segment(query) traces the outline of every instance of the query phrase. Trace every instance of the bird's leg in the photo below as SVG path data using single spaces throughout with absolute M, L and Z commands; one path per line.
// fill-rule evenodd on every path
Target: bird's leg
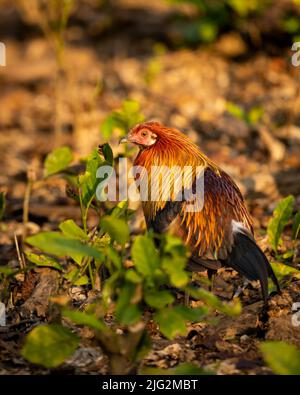
M 210 282 L 209 287 L 209 291 L 212 292 L 213 292 L 213 284 L 214 276 L 216 272 L 215 270 L 207 269 L 207 272 L 208 278 Z
M 247 287 L 250 283 L 251 282 L 247 279 L 244 279 L 244 282 L 242 286 L 238 286 L 238 287 L 234 293 L 233 294 L 232 299 L 235 298 L 239 297 Z

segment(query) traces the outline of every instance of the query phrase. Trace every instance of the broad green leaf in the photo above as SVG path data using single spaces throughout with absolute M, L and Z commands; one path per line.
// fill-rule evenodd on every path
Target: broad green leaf
M 125 275 L 125 279 L 135 284 L 138 284 L 142 282 L 143 280 L 141 276 L 133 269 L 130 269 L 126 271 Z
M 114 128 L 118 127 L 117 126 L 117 124 L 113 115 L 108 115 L 103 122 L 100 127 L 101 133 L 104 139 L 107 140 L 110 138 L 113 132 Z
M 190 307 L 189 307 L 181 305 L 174 307 L 177 311 L 185 320 L 193 322 L 198 322 L 202 320 L 204 316 L 208 314 L 209 311 L 207 307 L 190 308 Z
M 81 276 L 74 281 L 73 282 L 74 285 L 78 286 L 87 285 L 89 283 L 89 279 L 87 275 L 83 275 Z
M 236 316 L 240 314 L 241 312 L 241 304 L 239 300 L 236 300 L 230 303 L 226 303 L 221 301 L 217 296 L 210 292 L 202 288 L 197 288 L 187 287 L 186 289 L 189 294 L 195 298 L 203 301 L 207 304 L 206 305 L 221 312 L 230 316 Z
M 124 221 L 120 219 L 110 216 L 103 216 L 100 221 L 101 229 L 105 232 L 109 234 L 113 240 L 122 245 L 123 245 L 128 241 L 130 236 L 130 232 L 128 224 Z
M 71 270 L 63 276 L 66 280 L 72 282 L 70 283 L 74 283 L 75 280 L 78 279 L 79 273 L 80 273 L 80 269 L 79 268 L 75 268 Z
M 300 209 L 299 209 L 295 216 L 293 220 L 293 238 L 295 241 L 298 237 L 300 230 Z
M 294 250 L 289 250 L 285 252 L 282 256 L 283 259 L 286 260 L 292 259 L 294 255 Z
M 118 320 L 121 324 L 126 325 L 132 325 L 136 323 L 141 320 L 142 312 L 138 305 L 135 304 L 125 305 L 124 307 L 121 313 L 120 311 L 118 315 Z
M 71 219 L 67 220 L 63 221 L 65 222 L 60 223 L 59 228 L 65 236 L 81 240 L 87 240 L 89 239 L 86 233 Z
M 201 19 L 198 23 L 197 29 L 201 40 L 202 41 L 206 43 L 209 43 L 215 40 L 217 36 L 218 32 L 218 27 L 214 20 L 207 19 Z
M 102 146 L 102 152 L 106 162 L 110 165 L 112 166 L 114 161 L 113 152 L 109 144 L 107 143 Z
M 2 273 L 2 275 L 7 276 L 16 275 L 14 274 L 18 273 L 18 269 L 14 269 L 9 267 L 4 266 L 0 266 L 0 276 Z
M 47 156 L 44 163 L 44 176 L 47 177 L 51 175 L 55 174 L 67 168 L 72 161 L 73 159 L 73 155 L 71 149 L 68 147 L 59 147 L 54 150 L 50 153 Z
M 151 277 L 155 274 L 155 270 L 159 268 L 159 257 L 154 245 L 153 241 L 150 237 L 141 235 L 136 237 L 133 244 L 131 252 L 133 261 L 137 271 L 145 277 L 149 276 Z
M 244 110 L 239 106 L 234 103 L 230 102 L 227 102 L 226 105 L 226 110 L 232 115 L 236 118 L 238 118 L 242 120 L 246 120 L 246 115 Z
M 80 273 L 80 269 L 78 268 L 74 268 L 64 275 L 64 278 L 68 281 L 72 283 L 73 285 L 80 286 L 85 285 L 89 283 L 89 277 L 88 279 L 87 275 L 81 275 Z
M 123 109 L 124 113 L 129 114 L 133 114 L 138 113 L 140 109 L 140 105 L 137 101 L 131 100 L 125 100 L 123 103 Z
M 186 248 L 183 243 L 182 239 L 179 238 L 169 234 L 166 234 L 165 237 L 164 254 L 169 253 L 167 254 L 175 255 L 186 256 Z
M 265 360 L 270 367 L 276 374 L 285 375 L 300 375 L 300 349 L 293 345 L 288 344 L 280 341 L 275 341 L 273 342 L 269 341 L 261 344 L 260 348 L 263 354 Z
M 277 253 L 278 247 L 280 240 L 280 238 L 284 228 L 288 222 L 291 217 L 293 209 L 294 199 L 293 195 L 289 195 L 289 196 L 281 200 L 278 204 L 275 209 L 272 217 L 268 224 L 267 231 L 269 239 L 270 244 L 273 250 Z
M 145 117 L 140 111 L 140 105 L 137 101 L 131 100 L 125 100 L 122 104 L 121 109 L 114 111 L 109 115 L 104 120 L 100 127 L 101 133 L 104 139 L 108 140 L 111 136 L 115 129 L 119 129 L 122 134 L 127 133 L 130 128 L 136 124 L 144 121 Z
M 162 261 L 162 267 L 166 272 L 169 275 L 171 284 L 175 286 L 176 287 L 181 287 L 185 286 L 188 283 L 189 279 L 189 275 L 184 269 L 186 265 L 186 257 L 175 256 L 173 257 L 164 257 Z
M 29 334 L 26 339 L 26 342 L 22 350 L 22 356 L 32 363 L 38 364 L 49 368 L 53 368 L 60 365 L 75 352 L 79 342 L 79 338 L 68 329 L 58 325 L 50 324 L 52 325 L 42 325 L 34 328 Z
M 129 129 L 135 125 L 144 121 L 145 117 L 144 116 L 140 111 L 140 103 L 134 100 L 125 100 L 122 105 L 122 109 L 120 112 L 120 114 L 124 124 L 125 124 L 127 129 Z
M 144 298 L 146 302 L 149 306 L 154 308 L 159 309 L 163 308 L 170 304 L 174 301 L 174 297 L 169 291 L 165 290 L 159 291 L 153 290 L 147 291 L 149 290 L 145 290 L 144 293 Z
M 136 294 L 137 290 L 136 284 L 131 283 L 125 283 L 120 292 L 118 296 L 115 313 L 117 321 L 125 325 L 130 325 L 135 323 L 139 321 L 141 317 L 141 311 L 138 305 L 140 297 Z
M 97 171 L 101 164 L 102 164 L 102 160 L 98 154 L 97 150 L 94 150 L 87 160 L 85 173 L 79 177 L 79 181 L 81 189 L 82 199 L 83 204 L 87 207 L 90 204 L 94 197 L 99 181 L 97 178 Z
M 202 320 L 204 316 L 208 313 L 208 309 L 204 307 L 205 308 L 196 308 L 194 309 L 183 306 L 172 306 L 174 307 L 166 308 L 160 310 L 154 315 L 154 319 L 159 325 L 161 333 L 169 339 L 173 339 L 177 335 L 186 335 L 186 323 L 190 321 L 194 322 L 198 322 Z
M 103 254 L 102 254 L 94 248 L 90 246 L 83 243 L 76 239 L 70 238 L 58 232 L 42 232 L 35 235 L 28 237 L 26 240 L 27 243 L 47 253 L 53 254 L 59 256 L 66 256 L 79 255 L 83 257 L 86 256 L 92 257 L 99 260 L 103 260 Z
M 250 125 L 254 125 L 258 123 L 262 117 L 264 112 L 263 108 L 261 107 L 254 107 L 248 112 L 247 116 L 247 120 Z
M 121 269 L 122 267 L 122 261 L 120 256 L 116 250 L 112 247 L 108 247 L 106 250 L 106 253 L 109 258 L 114 265 L 117 269 Z
M 102 297 L 103 299 L 105 304 L 108 305 L 115 294 L 116 290 L 117 286 L 118 288 L 118 283 L 120 279 L 120 271 L 116 271 L 105 281 L 102 293 Z
M 5 195 L 6 195 L 5 192 L 0 192 L 0 221 L 3 217 L 4 213 L 6 204 Z
M 271 265 L 274 272 L 279 281 L 280 281 L 286 277 L 287 276 L 291 276 L 300 278 L 300 271 L 293 267 L 279 262 L 271 262 Z
M 84 325 L 93 329 L 99 330 L 100 331 L 104 331 L 108 329 L 103 321 L 98 319 L 93 315 L 78 311 L 68 310 L 63 310 L 62 313 L 63 316 L 70 319 L 70 320 L 79 325 Z
M 63 267 L 61 265 L 57 260 L 52 257 L 44 255 L 40 255 L 25 251 L 25 252 L 27 259 L 38 266 L 43 266 L 50 267 L 56 269 L 60 271 L 63 271 Z
M 158 323 L 160 331 L 163 335 L 169 339 L 173 339 L 175 337 L 179 335 L 185 335 L 187 330 L 186 327 L 186 320 L 178 310 L 174 307 L 170 308 L 166 308 L 158 311 L 154 316 L 154 320 Z

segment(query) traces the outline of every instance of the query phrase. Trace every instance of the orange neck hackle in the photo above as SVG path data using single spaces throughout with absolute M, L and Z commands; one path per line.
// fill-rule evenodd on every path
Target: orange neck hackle
M 204 154 L 200 150 L 196 144 L 192 142 L 190 138 L 176 129 L 163 126 L 156 122 L 146 122 L 146 123 L 138 125 L 132 131 L 137 131 L 144 128 L 149 130 L 157 135 L 157 139 L 156 143 L 148 147 L 141 147 L 139 153 L 134 161 L 134 165 L 144 167 L 147 173 L 148 181 L 148 188 L 151 188 L 151 177 L 153 166 L 166 166 L 169 168 L 176 166 L 182 169 L 187 166 L 190 166 L 193 170 L 197 167 L 210 168 L 218 175 L 220 175 L 220 171 L 217 165 Z M 150 199 L 143 203 L 144 212 L 151 217 L 154 217 L 158 210 L 162 209 L 165 205 L 167 201 L 150 201 Z

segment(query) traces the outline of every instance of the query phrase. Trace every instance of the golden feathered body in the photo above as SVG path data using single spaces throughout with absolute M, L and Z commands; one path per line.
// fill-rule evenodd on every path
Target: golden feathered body
M 159 199 L 155 201 L 148 200 L 142 202 L 144 214 L 148 228 L 152 228 L 155 232 L 160 233 L 171 231 L 182 239 L 189 246 L 191 253 L 189 264 L 190 270 L 199 271 L 205 269 L 216 270 L 223 266 L 230 266 L 251 280 L 260 280 L 263 296 L 266 301 L 268 293 L 268 275 L 278 285 L 276 278 L 266 257 L 254 241 L 252 223 L 241 192 L 231 177 L 200 151 L 199 147 L 190 140 L 188 136 L 175 129 L 164 126 L 156 122 L 146 122 L 133 128 L 126 139 L 140 146 L 140 150 L 134 162 L 134 166 L 141 166 L 146 170 L 148 186 L 150 191 L 153 174 L 153 168 L 164 166 L 171 168 L 175 166 L 180 169 L 191 168 L 188 178 L 188 187 L 192 189 L 196 181 L 196 168 L 203 168 L 202 174 L 204 185 L 203 206 L 200 211 L 190 212 L 186 207 L 191 203 L 187 200 L 179 201 L 174 199 L 183 187 L 181 181 L 176 191 L 176 179 L 172 184 L 172 189 L 168 199 L 161 199 L 164 190 L 159 191 Z M 143 180 L 137 179 L 139 184 Z M 140 177 L 143 178 L 143 172 Z

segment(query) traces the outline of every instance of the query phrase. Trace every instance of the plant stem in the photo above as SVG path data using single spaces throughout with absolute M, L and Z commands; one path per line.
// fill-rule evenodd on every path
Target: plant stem
M 25 191 L 24 199 L 23 204 L 23 220 L 24 228 L 28 222 L 29 218 L 29 211 L 30 197 L 33 186 L 34 185 L 35 177 L 34 171 L 32 166 L 29 166 L 27 173 L 27 183 Z

